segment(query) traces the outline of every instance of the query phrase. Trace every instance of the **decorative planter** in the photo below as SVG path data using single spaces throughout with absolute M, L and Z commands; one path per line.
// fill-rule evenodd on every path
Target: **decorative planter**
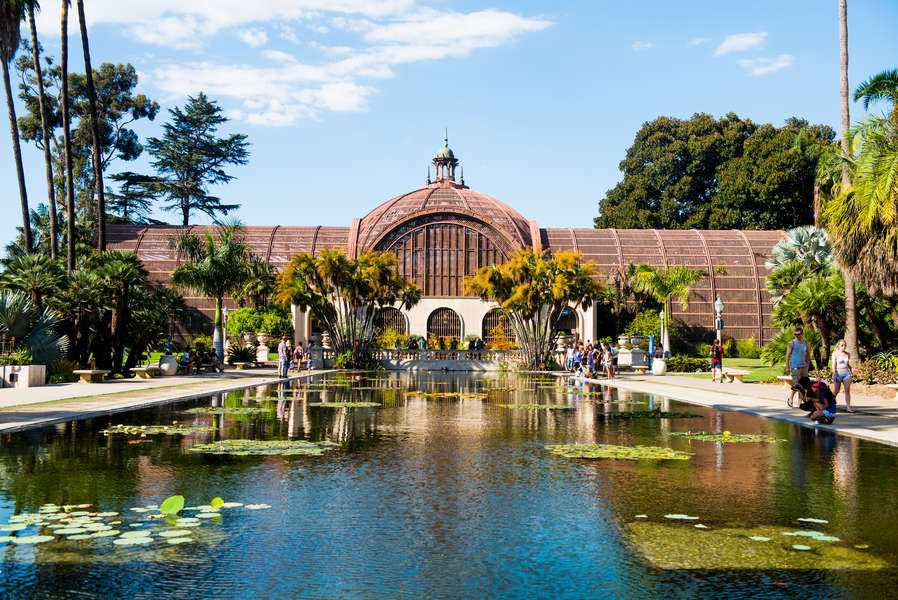
M 165 355 L 160 358 L 159 365 L 159 369 L 162 376 L 171 376 L 177 374 L 178 364 L 177 356 L 172 355 Z
M 623 335 L 619 335 L 618 338 L 617 343 L 619 347 L 622 347 L 628 344 L 630 344 L 630 336 Z
M 637 347 L 646 342 L 644 336 L 635 335 L 630 337 L 630 343 L 635 347 Z
M 245 331 L 242 335 L 243 335 L 243 339 L 244 343 L 248 346 L 253 344 L 256 340 L 256 336 L 254 332 L 249 331 Z
M 263 345 L 267 345 L 267 341 L 268 343 L 270 337 L 268 333 L 266 332 L 257 332 L 256 337 L 259 343 Z
M 666 374 L 666 360 L 662 358 L 655 358 L 652 362 L 652 371 L 653 375 L 660 376 Z
M 331 338 L 328 332 L 323 332 L 321 340 L 321 344 L 324 349 L 332 349 L 331 342 Z

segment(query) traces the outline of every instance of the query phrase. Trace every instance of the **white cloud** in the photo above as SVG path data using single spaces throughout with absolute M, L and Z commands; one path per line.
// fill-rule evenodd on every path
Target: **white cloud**
M 772 59 L 763 57 L 752 59 L 741 59 L 737 61 L 740 66 L 748 71 L 751 76 L 759 76 L 768 74 L 791 66 L 794 62 L 794 56 L 787 54 L 781 54 Z
M 633 50 L 637 52 L 647 50 L 653 47 L 652 43 L 637 40 L 633 42 L 632 46 L 631 46 Z
M 251 47 L 257 47 L 262 46 L 268 43 L 268 34 L 263 30 L 255 28 L 238 32 L 238 37 L 245 43 Z
M 253 124 L 283 126 L 327 112 L 355 112 L 367 110 L 369 100 L 377 91 L 371 82 L 393 77 L 397 65 L 466 56 L 476 50 L 508 44 L 523 33 L 541 31 L 553 24 L 549 20 L 493 9 L 465 12 L 438 10 L 418 4 L 429 0 L 258 0 L 254 3 L 237 0 L 155 0 L 151 3 L 128 4 L 128 10 L 123 10 L 121 0 L 91 0 L 87 15 L 90 28 L 105 27 L 119 35 L 158 47 L 163 57 L 141 66 L 162 100 L 174 104 L 202 90 L 221 102 L 226 114 Z M 261 51 L 245 54 L 240 64 L 226 64 L 207 49 L 224 34 Z M 41 12 L 38 24 L 48 37 L 58 36 L 59 6 L 52 5 Z M 300 27 L 315 33 L 315 40 L 302 40 L 296 33 Z M 172 56 L 171 48 L 186 50 Z
M 735 52 L 743 52 L 759 48 L 765 43 L 767 36 L 767 32 L 754 32 L 752 33 L 743 33 L 730 35 L 726 37 L 716 50 L 714 56 L 721 56 Z
M 696 47 L 703 44 L 710 42 L 711 40 L 710 38 L 700 37 L 696 37 L 689 41 L 687 45 L 689 47 Z

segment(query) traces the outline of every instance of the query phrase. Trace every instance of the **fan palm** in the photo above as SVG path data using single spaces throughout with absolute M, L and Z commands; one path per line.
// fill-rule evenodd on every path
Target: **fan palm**
M 35 0 L 0 0 L 0 62 L 2 62 L 2 71 L 12 138 L 13 151 L 20 197 L 25 247 L 26 252 L 30 252 L 32 248 L 32 236 L 30 224 L 28 203 L 13 95 L 11 87 L 9 71 L 9 63 L 15 57 L 20 41 L 20 25 L 24 18 L 29 5 L 33 4 Z
M 13 257 L 4 272 L 0 281 L 4 288 L 19 291 L 27 295 L 37 311 L 43 311 L 45 296 L 57 292 L 63 284 L 64 277 L 57 264 L 47 254 L 21 254 Z
M 224 297 L 235 294 L 246 282 L 250 275 L 249 265 L 251 258 L 249 246 L 245 243 L 242 226 L 235 224 L 223 224 L 210 228 L 201 237 L 188 230 L 181 234 L 172 244 L 184 261 L 170 274 L 170 281 L 175 287 L 192 291 L 215 300 L 215 315 L 213 335 L 213 345 L 220 358 L 223 358 L 222 321 L 222 302 Z
M 662 333 L 662 344 L 669 345 L 667 338 L 670 308 L 669 303 L 671 299 L 676 296 L 685 309 L 689 306 L 689 294 L 693 285 L 705 276 L 705 271 L 693 269 L 681 265 L 661 268 L 642 263 L 635 267 L 634 284 L 634 289 L 652 297 L 664 306 L 664 319 Z M 664 350 L 670 350 L 666 346 Z
M 772 316 L 774 323 L 783 327 L 800 325 L 812 327 L 819 332 L 822 340 L 820 353 L 817 357 L 818 364 L 827 364 L 829 347 L 833 334 L 841 324 L 844 317 L 844 283 L 838 271 L 831 270 L 825 273 L 818 273 L 805 279 L 786 294 L 774 308 Z
M 111 309 L 109 313 L 109 333 L 113 352 L 112 363 L 114 372 L 122 372 L 126 342 L 126 334 L 130 320 L 131 297 L 139 290 L 143 291 L 143 285 L 146 281 L 147 273 L 134 252 L 108 251 L 97 256 L 96 260 L 98 273 L 107 288 Z
M 49 364 L 65 356 L 68 349 L 68 336 L 58 336 L 55 331 L 63 320 L 58 313 L 50 309 L 38 310 L 27 296 L 20 292 L 2 290 L 0 294 L 0 333 L 16 339 L 14 350 L 26 350 L 34 364 Z

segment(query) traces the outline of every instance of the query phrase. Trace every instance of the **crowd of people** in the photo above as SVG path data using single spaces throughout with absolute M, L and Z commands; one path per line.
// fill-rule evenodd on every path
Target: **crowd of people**
M 212 349 L 207 351 L 202 344 L 197 344 L 193 351 L 188 345 L 178 358 L 178 365 L 180 370 L 189 375 L 195 373 L 201 373 L 205 369 L 210 369 L 214 372 L 223 372 L 224 370 L 222 363 L 217 353 Z M 165 352 L 169 352 L 168 347 Z
M 565 353 L 566 369 L 578 377 L 595 378 L 601 374 L 608 379 L 614 379 L 615 363 L 617 351 L 613 344 L 604 342 L 597 342 L 594 346 L 590 341 L 583 345 L 579 343 L 565 345 Z

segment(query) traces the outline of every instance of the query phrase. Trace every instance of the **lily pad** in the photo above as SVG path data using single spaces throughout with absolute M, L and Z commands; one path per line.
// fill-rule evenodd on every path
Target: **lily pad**
M 86 528 L 80 527 L 71 527 L 67 528 L 54 529 L 54 534 L 65 535 L 70 535 L 84 533 L 88 531 Z
M 189 537 L 179 537 L 177 538 L 168 538 L 167 540 L 168 544 L 173 545 L 177 545 L 185 543 L 189 543 L 195 541 Z
M 803 551 L 807 551 L 811 550 L 811 547 L 806 545 L 796 544 L 791 547 L 795 550 Z
M 225 502 L 220 506 L 223 508 L 232 508 L 239 507 L 243 506 L 243 503 L 237 502 Z
M 217 512 L 202 512 L 197 514 L 196 517 L 202 519 L 208 519 L 212 518 L 221 517 L 221 513 L 216 511 Z
M 515 409 L 538 410 L 576 410 L 575 406 L 560 404 L 498 404 L 497 406 L 505 408 Z
M 97 513 L 97 515 L 95 516 L 106 518 L 116 516 L 120 515 L 119 514 L 118 512 L 100 512 L 102 513 Z
M 121 537 L 117 539 L 113 540 L 113 544 L 121 546 L 126 546 L 143 545 L 151 543 L 155 540 L 148 536 L 141 536 L 139 537 Z
M 175 515 L 183 509 L 186 501 L 182 495 L 173 495 L 166 499 L 159 508 L 159 510 L 162 514 L 171 515 Z
M 94 538 L 110 537 L 118 535 L 121 531 L 113 529 L 104 530 L 95 532 L 90 536 Z
M 383 404 L 371 402 L 310 402 L 308 406 L 313 407 L 338 408 L 365 407 L 374 407 L 381 406 Z
M 16 544 L 20 545 L 35 544 L 47 542 L 54 540 L 55 538 L 54 536 L 46 535 L 33 535 L 35 536 L 14 537 L 11 541 Z
M 68 541 L 69 540 L 82 540 L 91 538 L 94 535 L 90 534 L 77 534 L 75 535 L 67 536 Z
M 699 523 L 700 524 L 695 524 L 694 527 L 700 529 L 709 529 L 709 527 L 703 524 Z
M 28 524 L 24 523 L 11 523 L 13 524 L 4 525 L 0 526 L 0 531 L 10 531 L 10 532 L 23 530 L 29 526 Z
M 210 426 L 161 425 L 141 426 L 117 424 L 101 431 L 105 435 L 109 436 L 114 434 L 147 436 L 145 435 L 186 435 L 211 432 L 215 429 Z
M 635 518 L 648 518 L 648 515 L 646 514 L 638 514 L 633 517 Z
M 697 516 L 692 516 L 685 514 L 667 514 L 663 516 L 668 519 L 677 520 L 697 520 L 700 518 Z
M 605 458 L 631 460 L 687 460 L 691 457 L 691 453 L 675 450 L 669 448 L 648 446 L 637 446 L 633 447 L 602 444 L 575 444 L 571 445 L 551 445 L 545 446 L 549 451 L 570 458 L 583 458 L 594 459 Z
M 763 536 L 750 536 L 749 539 L 756 541 L 762 542 L 766 542 L 771 541 L 772 538 L 767 537 Z
M 9 542 L 13 541 L 16 538 L 13 536 L 0 536 L 0 543 Z
M 804 522 L 820 524 L 827 524 L 830 522 L 827 520 L 815 518 L 798 518 L 797 521 Z
M 269 408 L 265 407 L 198 407 L 184 411 L 187 413 L 198 414 L 215 414 L 244 415 L 256 415 L 270 413 L 274 413 L 277 409 L 274 407 Z
M 224 503 L 223 499 L 219 497 L 215 497 L 210 503 L 210 505 L 213 509 L 217 509 L 221 507 Z
M 302 440 L 257 440 L 236 439 L 232 440 L 223 440 L 207 444 L 199 444 L 190 448 L 191 452 L 211 454 L 249 455 L 318 455 L 338 444 L 327 441 L 313 442 Z
M 245 508 L 251 510 L 256 510 L 267 509 L 271 508 L 271 505 L 262 503 L 259 504 L 247 504 L 246 503 Z
M 201 522 L 201 520 L 193 517 L 187 518 L 179 518 L 174 524 L 180 527 L 187 527 L 199 525 Z
M 769 436 L 756 434 L 733 434 L 727 431 L 722 432 L 676 432 L 667 434 L 673 437 L 682 437 L 695 440 L 728 443 L 744 443 L 755 442 L 772 443 L 786 441 Z
M 703 415 L 686 412 L 667 411 L 669 412 L 654 410 L 635 410 L 633 411 L 622 411 L 610 414 L 610 416 L 616 419 L 638 419 L 642 418 L 659 419 L 698 418 Z
M 192 531 L 187 529 L 170 529 L 157 532 L 159 536 L 167 538 L 174 538 L 188 536 L 192 534 Z

